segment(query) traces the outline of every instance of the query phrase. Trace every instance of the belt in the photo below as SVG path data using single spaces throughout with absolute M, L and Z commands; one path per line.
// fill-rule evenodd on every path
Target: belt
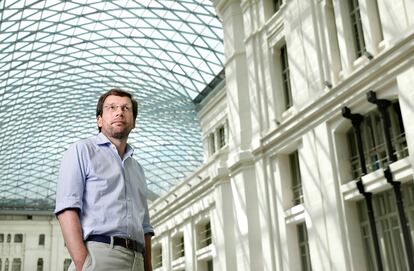
M 113 245 L 119 246 L 136 251 L 142 253 L 144 253 L 144 246 L 140 242 L 130 239 L 122 237 L 115 236 L 95 235 L 89 235 L 87 239 L 86 238 L 86 242 L 91 241 L 100 242 L 108 244 L 111 244 L 111 239 L 113 239 Z

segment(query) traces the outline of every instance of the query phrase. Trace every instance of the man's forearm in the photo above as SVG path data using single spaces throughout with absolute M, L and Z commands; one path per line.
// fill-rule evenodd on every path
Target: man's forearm
M 79 217 L 77 210 L 73 209 L 68 209 L 57 215 L 59 221 L 66 246 L 72 259 L 73 260 L 77 270 L 81 270 L 84 262 L 87 256 L 87 250 L 83 240 L 82 230 Z
M 148 234 L 147 234 L 143 237 L 145 237 L 145 246 L 144 263 L 144 270 L 147 271 L 152 271 L 152 264 L 151 251 L 152 247 L 151 242 L 152 235 Z

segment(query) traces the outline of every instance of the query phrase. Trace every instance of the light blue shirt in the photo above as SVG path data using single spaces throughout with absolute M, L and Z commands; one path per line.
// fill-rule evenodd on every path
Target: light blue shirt
M 84 239 L 93 234 L 99 234 L 111 236 L 121 236 L 134 239 L 144 244 L 144 234 L 149 233 L 153 234 L 153 229 L 150 223 L 147 201 L 147 187 L 143 170 L 139 163 L 132 158 L 133 150 L 128 144 L 123 160 L 119 155 L 116 147 L 100 132 L 98 135 L 75 143 L 66 151 L 61 162 L 57 186 L 55 214 L 67 208 L 78 208 Z

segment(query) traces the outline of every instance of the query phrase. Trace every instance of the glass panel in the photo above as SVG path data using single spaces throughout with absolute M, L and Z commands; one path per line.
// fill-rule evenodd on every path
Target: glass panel
M 401 229 L 399 222 L 394 193 L 393 188 L 387 191 L 373 196 L 373 201 L 374 211 L 377 227 L 381 253 L 384 266 L 384 270 L 399 270 L 403 271 L 408 269 L 406 261 L 406 257 Z M 366 215 L 363 216 L 359 215 L 360 221 L 361 231 L 368 267 L 375 271 L 375 268 L 370 268 L 373 266 L 374 252 L 373 245 Z M 405 211 L 409 218 L 408 221 L 411 231 L 413 227 L 413 212 L 414 206 L 412 200 L 411 202 L 413 185 L 411 182 L 401 186 L 403 195 L 403 202 L 405 206 Z M 359 213 L 366 213 L 365 204 L 362 200 L 358 204 Z
M 157 268 L 162 267 L 162 249 L 161 244 L 153 249 L 153 262 L 154 268 Z
M 199 226 L 199 230 L 198 235 L 200 247 L 199 248 L 205 247 L 211 244 L 212 243 L 211 230 L 211 226 L 210 222 L 205 223 L 207 224 L 203 224 Z
M 15 271 L 21 271 L 21 265 L 22 263 L 20 258 L 14 258 L 12 264 L 12 269 L 10 270 Z
M 210 151 L 210 155 L 214 154 L 216 151 L 215 142 L 215 138 L 214 133 L 211 133 L 209 136 L 209 141 Z
M 223 125 L 219 127 L 218 130 L 219 147 L 220 148 L 224 147 L 226 144 L 225 130 L 225 126 Z
M 309 248 L 307 230 L 305 222 L 297 225 L 297 231 L 299 246 L 300 257 L 301 263 L 302 271 L 308 271 L 312 270 L 311 263 Z
M 37 262 L 37 271 L 43 271 L 43 259 L 41 258 L 39 258 Z
M 178 259 L 179 258 L 184 257 L 184 237 L 182 236 L 177 236 L 179 237 L 175 237 L 173 243 L 174 255 L 174 259 Z
M 207 271 L 213 271 L 214 270 L 213 267 L 213 261 L 212 260 L 208 260 L 207 263 Z
M 0 117 L 2 124 L 0 131 L 0 171 L 2 175 L 0 182 L 0 206 L 5 209 L 53 210 L 58 164 L 63 152 L 72 142 L 96 133 L 94 110 L 99 94 L 113 87 L 119 87 L 129 91 L 140 101 L 139 124 L 129 137 L 131 145 L 138 149 L 138 158 L 146 172 L 148 187 L 155 195 L 163 195 L 172 186 L 199 167 L 203 160 L 203 150 L 200 127 L 197 119 L 195 99 L 215 80 L 221 82 L 224 78 L 223 67 L 224 53 L 222 24 L 211 1 L 41 1 L 26 1 L 2 0 L 0 12 Z
M 350 15 L 353 34 L 355 51 L 356 52 L 356 56 L 359 57 L 363 55 L 366 50 L 364 37 L 361 18 L 359 5 L 359 1 L 357 0 L 348 0 L 349 11 Z
M 39 240 L 38 244 L 41 246 L 44 246 L 45 244 L 45 234 L 40 234 L 39 236 Z
M 298 152 L 296 151 L 289 155 L 289 159 L 291 175 L 292 186 L 293 200 L 293 204 L 296 205 L 303 203 L 303 199 L 302 184 L 300 170 L 299 159 Z
M 17 243 L 22 243 L 23 241 L 23 234 L 15 234 L 14 237 L 14 242 Z
M 280 56 L 282 75 L 283 85 L 282 83 L 285 105 L 285 109 L 286 109 L 290 108 L 293 104 L 293 100 L 291 90 L 290 76 L 288 60 L 288 57 L 287 48 L 285 44 L 280 50 Z

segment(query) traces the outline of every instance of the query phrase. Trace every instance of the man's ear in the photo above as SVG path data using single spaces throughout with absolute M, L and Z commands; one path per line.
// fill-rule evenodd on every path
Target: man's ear
M 97 116 L 97 123 L 98 127 L 102 128 L 103 122 L 103 121 L 101 116 Z

